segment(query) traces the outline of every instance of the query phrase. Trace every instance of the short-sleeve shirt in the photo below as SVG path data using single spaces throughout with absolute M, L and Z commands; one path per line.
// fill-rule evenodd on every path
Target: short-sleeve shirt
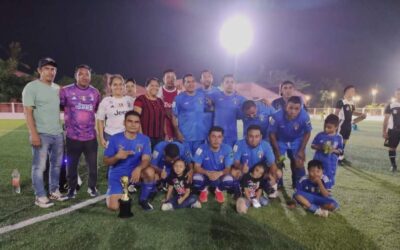
M 260 189 L 260 185 L 262 178 L 263 177 L 257 178 L 252 177 L 250 172 L 243 175 L 243 176 L 240 182 L 240 186 L 242 187 L 244 193 L 244 189 L 248 189 L 250 194 L 250 198 L 255 198 L 256 196 L 256 192 Z
M 151 138 L 157 138 L 162 139 L 165 137 L 164 133 L 164 129 L 166 114 L 163 101 L 159 97 L 155 100 L 149 100 L 145 95 L 141 95 L 135 99 L 134 106 L 140 107 L 142 109 L 141 114 L 141 126 L 143 133 Z
M 132 172 L 140 163 L 143 155 L 151 156 L 151 152 L 150 139 L 146 136 L 140 133 L 136 137 L 135 139 L 129 139 L 125 137 L 124 132 L 113 135 L 110 138 L 109 143 L 107 147 L 104 152 L 104 156 L 108 157 L 112 157 L 116 155 L 121 147 L 128 152 L 130 150 L 134 152 L 133 155 L 129 155 L 126 159 L 120 160 L 110 167 L 110 175 L 123 176 L 130 176 Z
M 388 123 L 388 129 L 391 129 L 400 130 L 400 103 L 398 102 L 394 102 L 389 104 L 385 107 L 385 109 L 384 113 L 390 115 Z
M 312 143 L 312 145 L 317 145 L 322 146 L 327 144 L 331 146 L 333 148 L 339 150 L 339 152 L 343 151 L 343 139 L 341 135 L 340 134 L 330 135 L 324 132 L 319 132 L 315 137 Z M 331 160 L 335 163 L 339 155 L 333 153 L 331 154 L 325 154 L 323 150 L 317 150 L 314 155 L 314 159 L 325 160 Z
M 133 109 L 133 105 L 134 99 L 129 96 L 124 96 L 120 98 L 110 96 L 106 96 L 100 103 L 97 114 L 97 119 L 102 120 L 100 121 L 105 121 L 105 125 L 104 132 L 110 135 L 114 135 L 114 134 L 122 132 L 125 130 L 124 123 L 124 119 L 125 113 Z
M 248 167 L 249 165 L 250 170 L 258 163 L 262 162 L 267 164 L 267 166 L 272 166 L 275 162 L 275 157 L 271 145 L 265 141 L 261 141 L 259 145 L 255 147 L 252 147 L 248 145 L 245 139 L 242 139 L 237 142 L 233 148 L 234 158 L 235 161 L 240 161 L 241 164 L 245 164 L 247 161 Z
M 62 133 L 62 128 L 60 118 L 60 107 L 59 90 L 60 88 L 57 84 L 53 83 L 49 85 L 38 80 L 34 80 L 36 81 L 29 82 L 24 88 L 22 92 L 22 100 L 24 107 L 33 107 L 33 116 L 38 133 L 42 133 L 46 134 L 55 135 Z
M 289 121 L 286 116 L 286 112 L 284 110 L 280 110 L 271 116 L 269 129 L 269 133 L 274 133 L 276 136 L 278 141 L 287 143 L 288 142 L 292 142 L 303 137 L 307 133 L 311 132 L 312 128 L 310 118 L 307 112 L 303 109 L 301 109 L 297 117 Z
M 194 162 L 201 165 L 204 170 L 211 171 L 222 171 L 226 168 L 230 167 L 233 163 L 233 155 L 232 150 L 230 146 L 226 144 L 221 145 L 218 151 L 213 151 L 208 144 L 202 144 L 196 151 L 193 157 Z
M 355 110 L 355 106 L 353 101 L 349 101 L 345 99 L 342 99 L 337 102 L 336 107 L 337 109 L 341 109 L 340 110 L 338 115 L 341 122 L 342 123 L 351 123 L 354 110 Z
M 64 109 L 64 116 L 66 132 L 67 137 L 74 140 L 87 141 L 96 138 L 96 134 L 95 125 L 96 127 L 95 117 L 100 101 L 100 93 L 95 87 L 91 86 L 84 88 L 79 87 L 76 83 L 63 87 L 60 92 L 60 104 Z
M 151 162 L 152 165 L 157 167 L 161 169 L 165 166 L 165 167 L 170 169 L 172 168 L 172 164 L 170 162 L 166 162 L 165 159 L 165 151 L 164 153 L 165 148 L 168 144 L 172 143 L 178 146 L 179 150 L 179 158 L 181 159 L 187 164 L 191 163 L 192 159 L 192 157 L 190 149 L 187 145 L 176 141 L 172 142 L 164 141 L 160 141 L 155 147 L 153 151 Z
M 271 105 L 274 109 L 278 111 L 278 110 L 285 109 L 286 102 L 284 98 L 283 97 L 279 97 L 279 98 L 273 100 L 271 104 Z M 305 104 L 303 103 L 303 99 L 302 101 L 302 105 L 301 105 L 303 109 L 307 110 L 307 108 Z
M 175 173 L 171 172 L 171 176 L 170 174 L 167 178 L 167 181 L 168 185 L 172 186 L 174 190 L 174 194 L 179 196 L 183 196 L 185 194 L 186 190 L 190 188 L 190 184 L 188 182 L 187 178 L 186 173 L 183 173 L 182 176 L 177 176 Z
M 240 112 L 240 119 L 242 119 L 243 123 L 243 137 L 245 137 L 247 132 L 248 127 L 252 125 L 257 125 L 261 127 L 261 131 L 264 139 L 267 139 L 267 134 L 269 123 L 269 119 L 272 114 L 276 112 L 274 108 L 266 106 L 265 104 L 260 101 L 256 101 L 257 112 L 255 116 L 256 117 L 249 117 L 245 115 L 243 111 Z
M 321 194 L 318 184 L 313 182 L 310 180 L 308 175 L 304 176 L 299 180 L 299 181 L 296 187 L 296 190 L 314 194 L 318 195 L 322 195 Z M 330 180 L 329 179 L 326 175 L 323 175 L 321 178 L 323 184 L 325 188 L 330 185 L 329 184 Z

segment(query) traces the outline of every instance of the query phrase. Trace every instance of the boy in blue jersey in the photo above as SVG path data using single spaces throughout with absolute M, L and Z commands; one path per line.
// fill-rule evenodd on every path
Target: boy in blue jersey
M 326 187 L 329 180 L 323 173 L 322 166 L 322 162 L 315 160 L 311 160 L 308 164 L 308 176 L 304 176 L 297 185 L 293 198 L 306 209 L 314 214 L 322 217 L 326 217 L 329 215 L 329 211 L 333 211 L 338 208 L 338 204 L 336 200 L 331 197 L 329 192 Z
M 237 121 L 241 107 L 246 98 L 240 95 L 235 92 L 235 80 L 232 74 L 228 74 L 223 77 L 223 81 L 222 85 L 223 91 L 215 92 L 206 95 L 212 104 L 214 108 L 214 120 L 213 125 L 221 127 L 225 131 L 224 138 L 224 143 L 233 146 L 237 139 Z
M 141 190 L 139 203 L 145 210 L 149 210 L 153 209 L 152 205 L 149 203 L 148 198 L 155 189 L 155 173 L 153 168 L 149 167 L 151 153 L 150 140 L 148 137 L 140 133 L 140 115 L 134 111 L 130 111 L 125 114 L 124 124 L 125 126 L 125 132 L 116 134 L 110 137 L 109 143 L 104 153 L 104 164 L 110 167 L 108 174 L 107 207 L 112 210 L 119 210 L 119 204 L 118 200 L 122 197 L 123 192 L 120 180 L 122 176 L 129 176 L 132 183 L 138 183 L 141 179 Z
M 208 139 L 210 143 L 203 144 L 197 149 L 193 158 L 195 173 L 193 176 L 193 186 L 196 191 L 200 192 L 199 202 L 207 202 L 208 198 L 208 186 L 211 186 L 215 188 L 215 197 L 218 203 L 224 203 L 224 196 L 222 191 L 226 190 L 233 191 L 239 189 L 239 183 L 234 181 L 234 179 L 230 174 L 231 165 L 233 164 L 233 154 L 230 146 L 222 143 L 224 134 L 224 130 L 220 127 L 215 126 L 210 129 Z
M 301 108 L 302 103 L 300 97 L 296 96 L 293 96 L 289 98 L 284 110 L 280 110 L 271 116 L 269 130 L 270 142 L 273 148 L 277 161 L 281 161 L 282 157 L 287 154 L 291 161 L 292 179 L 292 187 L 295 187 L 298 180 L 305 175 L 304 163 L 305 161 L 305 150 L 312 130 L 310 118 L 307 112 Z
M 201 76 L 200 81 L 201 87 L 197 89 L 197 91 L 204 94 L 204 95 L 208 95 L 213 93 L 216 92 L 220 92 L 220 91 L 217 87 L 213 86 L 213 76 L 211 71 L 206 69 L 201 72 Z M 207 132 L 211 128 L 213 124 L 213 120 L 214 110 L 212 106 L 213 105 L 207 105 L 206 111 L 204 115 L 204 122 Z
M 269 118 L 272 114 L 276 112 L 274 108 L 266 105 L 264 102 L 260 101 L 254 102 L 256 101 L 248 100 L 243 103 L 240 115 L 240 118 L 243 122 L 243 139 L 246 135 L 246 131 L 250 125 L 256 125 L 260 126 L 263 140 L 268 140 L 267 132 L 269 124 Z
M 314 159 L 322 162 L 323 168 L 323 174 L 327 176 L 330 180 L 329 185 L 327 185 L 328 190 L 332 189 L 335 183 L 335 178 L 337 165 L 338 161 L 338 157 L 341 153 L 343 149 L 343 141 L 342 137 L 339 133 L 338 135 L 339 117 L 333 114 L 331 114 L 326 117 L 324 124 L 324 131 L 317 134 L 312 143 L 311 148 L 315 150 Z
M 205 109 L 206 109 L 205 97 L 203 93 L 196 91 L 196 82 L 194 77 L 192 74 L 188 74 L 183 77 L 183 82 L 185 89 L 185 91 L 176 96 L 173 106 L 174 117 L 173 122 L 178 140 L 185 143 L 189 146 L 192 153 L 203 143 L 207 136 L 207 132 L 204 120 Z

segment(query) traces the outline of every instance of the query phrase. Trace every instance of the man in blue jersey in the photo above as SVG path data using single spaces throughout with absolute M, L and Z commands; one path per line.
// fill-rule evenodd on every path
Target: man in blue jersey
M 204 121 L 205 106 L 206 107 L 204 94 L 196 91 L 196 82 L 194 77 L 192 74 L 188 74 L 183 77 L 183 82 L 185 89 L 185 91 L 179 94 L 175 99 L 173 106 L 174 117 L 173 122 L 178 140 L 187 144 L 193 154 L 198 147 L 203 143 L 207 136 L 207 133 Z
M 275 154 L 275 158 L 280 162 L 286 153 L 291 160 L 292 180 L 292 186 L 294 187 L 300 178 L 305 175 L 304 163 L 305 161 L 305 151 L 308 140 L 309 140 L 312 128 L 310 118 L 307 112 L 301 108 L 302 103 L 300 97 L 296 96 L 293 96 L 289 98 L 284 110 L 280 110 L 271 116 L 269 130 L 270 142 L 273 148 Z
M 146 136 L 140 133 L 140 115 L 134 111 L 130 111 L 125 114 L 124 124 L 125 126 L 125 132 L 119 133 L 114 135 L 110 138 L 109 143 L 104 153 L 104 164 L 110 167 L 108 175 L 107 207 L 112 210 L 119 210 L 119 204 L 118 200 L 122 197 L 123 192 L 120 180 L 122 176 L 129 176 L 132 183 L 139 183 L 141 180 L 141 191 L 139 200 L 139 204 L 146 210 L 154 209 L 148 201 L 149 197 L 155 190 L 155 172 L 153 168 L 149 167 L 151 152 L 150 139 Z
M 197 91 L 206 95 L 216 92 L 220 92 L 220 91 L 217 87 L 213 86 L 213 76 L 211 71 L 206 69 L 201 72 L 201 76 L 200 81 L 201 87 L 197 89 Z M 214 110 L 212 105 L 207 105 L 206 111 L 204 115 L 204 121 L 207 132 L 212 127 L 213 121 Z
M 269 124 L 269 118 L 275 111 L 274 107 L 267 106 L 264 102 L 260 101 L 254 102 L 256 101 L 248 100 L 243 103 L 240 115 L 240 119 L 242 119 L 243 123 L 243 138 L 246 136 L 247 130 L 251 125 L 256 125 L 260 126 L 261 131 L 263 139 L 268 140 L 267 132 Z
M 210 129 L 208 139 L 209 143 L 203 144 L 197 149 L 193 157 L 195 173 L 193 176 L 193 186 L 196 191 L 200 191 L 199 202 L 207 202 L 208 198 L 208 187 L 210 186 L 215 188 L 215 197 L 218 203 L 224 203 L 224 196 L 222 192 L 225 190 L 234 191 L 239 189 L 239 182 L 235 181 L 233 177 L 229 174 L 233 163 L 233 153 L 230 146 L 222 143 L 224 135 L 224 130 L 220 127 L 215 126 Z
M 218 126 L 223 128 L 225 132 L 224 139 L 224 143 L 233 146 L 237 139 L 237 121 L 241 107 L 246 98 L 242 96 L 237 94 L 235 90 L 235 80 L 232 74 L 228 74 L 223 77 L 222 87 L 223 91 L 211 93 L 206 96 L 211 102 L 214 108 L 214 120 L 213 125 Z

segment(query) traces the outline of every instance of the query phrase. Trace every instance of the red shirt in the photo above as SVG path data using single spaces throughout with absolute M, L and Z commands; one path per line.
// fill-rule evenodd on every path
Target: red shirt
M 166 124 L 167 134 L 169 138 L 175 138 L 174 128 L 172 122 L 172 105 L 175 99 L 175 98 L 179 93 L 177 88 L 173 89 L 175 90 L 170 91 L 164 88 L 164 85 L 159 93 L 159 97 L 163 100 L 164 104 L 164 107 L 166 111 Z
M 141 95 L 135 99 L 134 106 L 140 107 L 142 109 L 141 116 L 141 125 L 143 134 L 144 134 L 152 138 L 164 139 L 165 135 L 164 134 L 164 126 L 166 114 L 163 101 L 159 97 L 155 100 L 149 100 L 145 95 Z

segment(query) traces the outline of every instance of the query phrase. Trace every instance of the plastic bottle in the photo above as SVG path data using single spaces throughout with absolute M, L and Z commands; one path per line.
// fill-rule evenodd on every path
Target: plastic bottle
M 20 183 L 20 174 L 18 170 L 19 169 L 14 169 L 11 176 L 12 176 L 12 182 L 13 192 L 14 192 L 18 194 L 22 193 L 21 192 Z

